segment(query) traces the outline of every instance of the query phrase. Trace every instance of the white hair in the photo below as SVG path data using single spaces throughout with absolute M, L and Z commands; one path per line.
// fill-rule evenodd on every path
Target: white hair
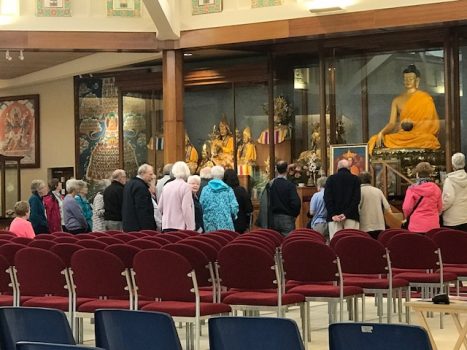
M 197 183 L 199 185 L 201 182 L 201 177 L 197 175 L 192 175 L 188 177 L 187 182 L 188 184 L 193 183 Z
M 72 192 L 76 192 L 78 189 L 78 180 L 72 178 L 66 181 L 66 190 L 68 193 Z
M 214 166 L 213 168 L 212 166 L 211 172 L 212 178 L 217 179 L 218 179 L 222 180 L 224 176 L 225 171 L 223 167 L 221 166 Z
M 455 170 L 459 170 L 465 168 L 465 156 L 463 153 L 457 152 L 459 153 L 455 153 L 452 157 L 452 165 L 454 169 Z
M 323 176 L 324 177 L 319 177 L 316 181 L 316 186 L 320 188 L 325 188 L 326 180 L 327 182 L 327 177 Z
M 205 167 L 200 170 L 200 177 L 206 179 L 211 179 L 212 177 L 212 173 L 211 175 L 212 168 L 210 167 Z
M 125 170 L 121 169 L 117 169 L 115 170 L 114 170 L 111 176 L 111 180 L 117 180 L 121 177 L 127 176 Z
M 342 159 L 338 162 L 337 167 L 338 169 L 347 168 L 349 168 L 349 161 L 345 159 Z
M 185 162 L 181 161 L 177 161 L 179 162 L 174 163 L 171 171 L 174 178 L 178 179 L 182 179 L 186 180 L 190 175 L 190 171 L 188 166 Z
M 142 164 L 138 169 L 137 174 L 141 176 L 142 175 L 149 171 L 149 169 L 152 169 L 152 166 L 148 164 L 144 163 L 146 164 Z

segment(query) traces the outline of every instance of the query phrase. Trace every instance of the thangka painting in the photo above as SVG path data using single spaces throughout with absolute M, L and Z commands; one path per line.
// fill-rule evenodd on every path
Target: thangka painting
M 251 7 L 254 8 L 260 8 L 265 7 L 282 5 L 282 0 L 251 0 Z
M 36 0 L 36 16 L 41 17 L 71 17 L 71 0 Z
M 107 0 L 107 16 L 131 17 L 141 17 L 141 0 Z
M 368 171 L 369 167 L 368 163 L 369 159 L 368 154 L 368 144 L 339 144 L 337 145 L 331 145 L 330 148 L 330 174 L 336 173 L 338 169 L 337 167 L 339 161 L 345 159 L 349 161 L 350 170 L 352 174 L 357 175 L 363 171 Z
M 27 96 L 13 96 L 0 98 L 0 154 L 8 156 L 21 156 L 25 157 L 21 161 L 21 167 L 40 168 L 39 131 L 39 95 L 29 95 Z
M 192 14 L 195 15 L 206 14 L 213 13 L 222 12 L 222 0 L 192 0 Z

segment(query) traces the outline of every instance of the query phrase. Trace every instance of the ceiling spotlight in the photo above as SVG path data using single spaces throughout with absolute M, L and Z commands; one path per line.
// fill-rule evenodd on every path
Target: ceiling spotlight
M 191 53 L 187 53 L 189 52 L 183 54 L 185 55 L 183 56 L 188 57 L 193 56 L 193 54 Z
M 7 61 L 11 61 L 12 60 L 12 56 L 11 58 L 9 50 L 6 50 L 5 57 L 5 58 Z
M 23 61 L 25 57 L 24 56 L 23 50 L 20 50 L 20 52 L 18 58 L 19 60 Z

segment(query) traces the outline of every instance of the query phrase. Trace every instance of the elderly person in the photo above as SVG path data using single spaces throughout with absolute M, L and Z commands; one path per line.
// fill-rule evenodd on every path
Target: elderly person
M 214 166 L 211 171 L 212 176 L 213 178 L 203 190 L 201 194 L 200 200 L 203 210 L 203 220 L 206 232 L 222 229 L 235 230 L 233 220 L 237 218 L 239 207 L 233 191 L 223 180 L 224 174 L 224 168 L 220 166 Z
M 49 229 L 45 212 L 45 209 L 42 198 L 47 195 L 48 191 L 48 187 L 43 180 L 33 180 L 31 183 L 31 190 L 32 194 L 29 199 L 30 213 L 29 220 L 33 227 L 35 234 L 49 233 Z
M 75 234 L 83 233 L 88 232 L 88 227 L 86 219 L 83 214 L 82 210 L 75 198 L 78 192 L 78 180 L 74 179 L 69 179 L 66 183 L 66 190 L 68 194 L 65 196 L 63 204 L 63 209 L 65 226 L 65 230 L 70 233 Z
M 156 229 L 156 225 L 154 217 L 154 210 L 150 192 L 149 191 L 150 183 L 154 177 L 153 167 L 147 164 L 143 164 L 138 169 L 137 176 L 133 178 L 125 185 L 123 194 L 122 215 L 122 225 L 125 232 Z
M 186 181 L 190 175 L 190 171 L 187 164 L 184 162 L 180 161 L 173 164 L 172 173 L 174 180 L 167 183 L 164 187 L 159 203 L 159 209 L 162 215 L 162 230 L 167 231 L 179 229 L 195 230 L 195 217 L 193 200 L 192 195 L 192 188 Z
M 154 217 L 156 225 L 156 230 L 161 231 L 162 227 L 162 216 L 158 208 L 158 206 L 156 194 L 156 187 L 157 181 L 156 177 L 152 177 L 154 178 L 150 181 L 149 187 L 149 191 L 151 194 L 151 198 L 153 206 L 154 212 Z
M 385 229 L 385 221 L 384 212 L 391 212 L 391 208 L 382 191 L 378 188 L 371 185 L 372 177 L 370 173 L 366 172 L 362 172 L 358 175 L 361 183 L 361 198 L 359 206 L 360 224 L 360 230 L 367 232 L 374 238 L 377 239 L 379 233 Z
M 62 184 L 57 178 L 53 178 L 49 185 L 50 192 L 43 198 L 43 202 L 45 207 L 48 225 L 50 233 L 61 231 L 63 230 L 64 223 L 63 216 L 63 197 L 61 193 L 62 189 Z
M 82 211 L 87 223 L 87 230 L 92 232 L 93 228 L 93 211 L 92 207 L 87 198 L 88 190 L 88 185 L 85 181 L 81 180 L 77 180 L 76 184 L 77 186 L 77 194 L 75 195 L 75 199 L 81 207 Z
M 93 201 L 92 212 L 92 226 L 94 231 L 103 231 L 106 229 L 104 217 L 105 210 L 103 193 L 105 189 L 109 186 L 110 181 L 106 179 L 99 181 L 97 188 L 97 192 L 95 196 Z
M 234 222 L 235 231 L 239 233 L 243 233 L 249 229 L 250 223 L 250 217 L 253 211 L 253 206 L 251 201 L 250 196 L 245 188 L 240 185 L 237 173 L 234 169 L 227 169 L 225 172 L 223 181 L 233 189 L 239 208 L 237 218 Z
M 431 181 L 430 175 L 433 170 L 431 166 L 428 162 L 422 162 L 416 165 L 415 171 L 417 179 L 415 184 L 410 186 L 407 190 L 402 208 L 406 218 L 410 217 L 408 229 L 413 232 L 426 232 L 432 229 L 440 227 L 439 222 L 439 216 L 442 211 L 442 204 L 441 191 L 437 185 Z
M 204 232 L 203 213 L 201 205 L 199 201 L 199 197 L 198 196 L 201 180 L 200 176 L 196 175 L 193 175 L 188 177 L 187 183 L 191 186 L 192 190 L 192 194 L 194 206 L 195 214 L 195 230 L 198 232 Z
M 162 193 L 163 188 L 167 182 L 171 179 L 171 173 L 173 165 L 172 163 L 167 163 L 163 168 L 163 177 L 158 180 L 157 182 L 156 189 L 156 193 L 157 201 L 159 201 Z
M 198 193 L 198 197 L 200 197 L 203 189 L 209 182 L 212 178 L 212 176 L 211 172 L 212 168 L 208 166 L 203 168 L 200 171 L 200 178 L 201 180 Z
M 105 230 L 122 230 L 122 211 L 123 193 L 127 178 L 126 172 L 122 169 L 117 169 L 112 173 L 111 180 L 111 184 L 106 188 L 103 193 L 104 206 L 104 210 Z
M 465 167 L 465 156 L 461 153 L 455 153 L 452 157 L 452 166 L 454 171 L 449 173 L 444 183 L 442 194 L 443 212 L 443 226 L 464 231 L 467 231 L 467 175 L 464 169 Z
M 316 182 L 317 192 L 313 194 L 310 203 L 309 213 L 312 218 L 310 222 L 310 228 L 322 234 L 324 237 L 329 238 L 329 235 L 327 221 L 327 212 L 324 200 L 324 193 L 327 177 L 319 177 Z

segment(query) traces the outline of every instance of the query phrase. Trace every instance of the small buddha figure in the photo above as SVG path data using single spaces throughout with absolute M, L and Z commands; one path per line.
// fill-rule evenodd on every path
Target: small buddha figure
M 211 146 L 212 160 L 216 165 L 224 166 L 222 167 L 226 168 L 233 168 L 234 140 L 227 121 L 223 118 L 219 124 L 219 131 L 218 135 L 213 138 Z
M 201 169 L 205 168 L 206 167 L 212 167 L 215 165 L 212 161 L 211 148 L 209 141 L 208 141 L 203 144 L 202 148 L 202 152 L 201 161 L 197 170 L 197 173 L 199 173 Z
M 410 65 L 403 71 L 404 85 L 406 91 L 393 99 L 391 106 L 391 111 L 389 121 L 383 129 L 378 134 L 371 137 L 368 143 L 370 154 L 375 147 L 398 148 L 413 148 L 440 149 L 440 144 L 437 135 L 439 128 L 439 118 L 432 97 L 427 93 L 418 89 L 420 80 L 420 73 L 415 65 Z
M 251 139 L 251 129 L 248 127 L 246 127 L 243 132 L 242 137 L 242 143 L 238 146 L 237 153 L 237 157 L 238 173 L 241 175 L 252 175 L 252 166 L 256 160 L 256 148 L 254 144 Z
M 191 174 L 195 174 L 196 170 L 198 166 L 198 153 L 196 149 L 191 142 L 186 131 L 185 132 L 185 162 L 188 166 L 190 170 Z

